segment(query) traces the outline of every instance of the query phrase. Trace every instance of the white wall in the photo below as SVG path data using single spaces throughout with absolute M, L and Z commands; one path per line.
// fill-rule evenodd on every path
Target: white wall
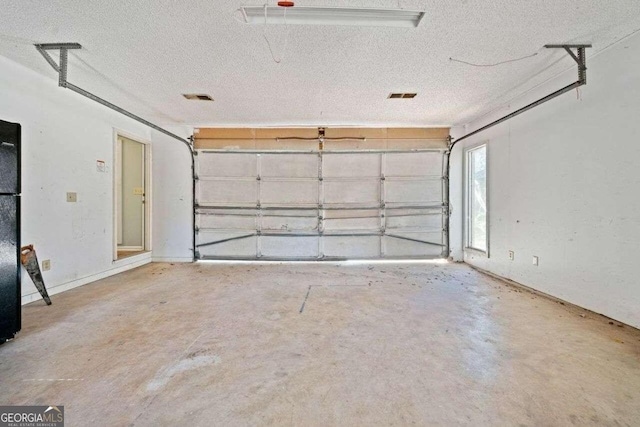
M 113 263 L 113 179 L 114 127 L 146 140 L 150 139 L 150 132 L 146 127 L 74 93 L 58 87 L 53 70 L 51 78 L 44 77 L 0 56 L 0 119 L 22 123 L 22 245 L 34 244 L 39 260 L 51 259 L 51 270 L 42 273 L 48 290 L 52 294 L 84 284 L 149 261 L 149 255 Z M 41 298 L 25 272 L 22 287 L 23 303 Z M 66 192 L 77 192 L 78 203 L 66 203 Z M 106 161 L 107 173 L 97 172 L 96 160 Z
M 192 187 L 191 160 L 187 146 L 175 139 L 156 131 L 152 131 L 153 161 L 153 232 L 153 261 L 191 262 L 193 258 L 192 245 Z M 187 127 L 167 127 L 166 129 L 182 137 L 187 138 L 192 135 L 192 129 Z
M 588 56 L 588 85 L 581 88 L 581 100 L 573 91 L 461 143 L 467 148 L 486 141 L 488 145 L 488 170 L 490 258 L 467 251 L 464 259 L 469 263 L 554 296 L 640 328 L 640 281 L 635 258 L 640 240 L 640 80 L 640 35 L 625 40 L 593 57 Z M 511 106 L 468 126 L 470 131 L 559 88 L 577 79 L 576 72 L 571 70 L 514 102 Z M 540 257 L 539 267 L 532 264 L 533 255 Z M 515 261 L 509 261 L 508 250 L 515 251 Z

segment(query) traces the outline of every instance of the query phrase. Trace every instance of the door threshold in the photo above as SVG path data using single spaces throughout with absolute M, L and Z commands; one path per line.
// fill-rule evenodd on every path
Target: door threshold
M 123 250 L 118 250 L 117 255 L 117 259 L 114 261 L 117 261 L 139 255 L 147 253 L 150 253 L 150 251 L 141 250 L 137 251 Z

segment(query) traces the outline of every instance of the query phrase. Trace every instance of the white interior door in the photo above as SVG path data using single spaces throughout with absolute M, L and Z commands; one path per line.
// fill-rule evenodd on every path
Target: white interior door
M 144 249 L 145 243 L 145 148 L 144 144 L 119 136 L 117 146 L 118 166 L 116 170 L 116 184 L 119 191 L 116 197 L 118 205 L 117 212 L 118 236 L 118 250 L 140 251 Z
M 117 238 L 117 245 L 120 246 L 123 244 L 123 215 L 122 192 L 122 147 L 123 143 L 122 138 L 118 137 L 117 139 L 115 160 L 115 183 L 116 195 L 115 199 L 116 207 L 116 226 L 117 230 L 116 234 Z

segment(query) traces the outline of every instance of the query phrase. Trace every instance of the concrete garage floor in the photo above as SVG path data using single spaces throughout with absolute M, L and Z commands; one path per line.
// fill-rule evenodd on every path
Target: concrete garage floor
M 23 330 L 17 339 L 0 347 L 0 404 L 64 404 L 68 426 L 107 425 L 121 426 L 338 425 L 640 425 L 640 332 L 583 310 L 522 291 L 459 264 L 430 264 L 354 265 L 316 264 L 279 265 L 275 264 L 152 264 L 53 297 L 52 307 L 39 302 L 23 307 Z

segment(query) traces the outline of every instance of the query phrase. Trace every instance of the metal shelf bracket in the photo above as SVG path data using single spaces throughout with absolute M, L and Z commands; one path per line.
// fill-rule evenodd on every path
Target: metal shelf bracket
M 586 84 L 586 59 L 585 48 L 590 48 L 593 46 L 590 44 L 547 44 L 544 48 L 554 49 L 563 48 L 578 65 L 578 81 L 582 83 L 583 85 Z M 573 49 L 576 49 L 576 52 L 574 53 Z

